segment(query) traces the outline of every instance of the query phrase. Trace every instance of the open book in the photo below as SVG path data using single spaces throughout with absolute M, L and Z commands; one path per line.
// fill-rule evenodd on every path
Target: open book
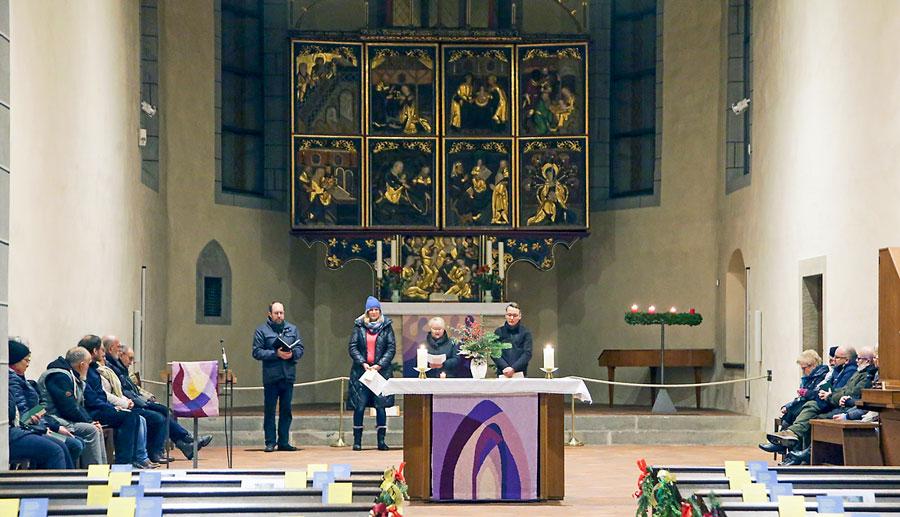
M 300 344 L 300 339 L 298 339 L 292 343 L 290 343 L 280 336 L 276 338 L 274 345 L 276 349 L 284 351 L 291 351 Z

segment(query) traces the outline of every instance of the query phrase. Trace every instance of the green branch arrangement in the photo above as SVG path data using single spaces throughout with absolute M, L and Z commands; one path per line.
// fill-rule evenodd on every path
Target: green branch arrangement
M 662 312 L 658 313 L 640 312 L 629 312 L 625 314 L 625 322 L 630 325 L 677 325 L 696 326 L 701 324 L 702 320 L 701 314 L 697 313 L 680 313 Z

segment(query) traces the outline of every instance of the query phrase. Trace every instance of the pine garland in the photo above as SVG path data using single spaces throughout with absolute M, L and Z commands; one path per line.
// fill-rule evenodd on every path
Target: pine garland
M 696 326 L 701 324 L 702 320 L 701 314 L 697 313 L 680 313 L 660 312 L 656 313 L 636 312 L 629 312 L 625 314 L 625 322 L 631 325 L 658 325 L 662 324 L 669 325 L 679 325 Z

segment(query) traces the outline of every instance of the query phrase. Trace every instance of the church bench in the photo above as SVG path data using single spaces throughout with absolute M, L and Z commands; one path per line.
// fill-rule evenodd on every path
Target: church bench
M 868 465 L 879 466 L 884 464 L 882 456 L 878 431 L 879 423 L 838 420 L 814 419 L 810 421 L 811 427 L 811 465 L 823 464 L 842 465 Z
M 75 488 L 108 484 L 106 479 L 88 479 L 83 476 L 2 476 L 0 480 L 0 489 L 19 489 L 36 486 L 62 488 Z M 163 477 L 160 484 L 164 487 L 190 487 L 195 490 L 200 488 L 213 487 L 241 487 L 241 476 L 197 475 L 188 475 L 177 477 Z M 377 476 L 352 474 L 349 480 L 355 486 L 380 486 L 383 473 Z M 132 479 L 135 485 L 139 479 L 139 473 L 135 472 Z
M 845 474 L 817 475 L 806 475 L 794 473 L 779 474 L 778 481 L 785 483 L 792 483 L 795 489 L 821 489 L 825 490 L 838 489 L 900 489 L 900 476 L 894 475 L 871 475 L 849 476 Z M 723 475 L 692 475 L 675 473 L 678 487 L 683 496 L 702 490 L 724 491 L 729 489 L 728 479 Z
M 779 516 L 778 504 L 773 502 L 763 503 L 723 502 L 721 507 L 729 517 L 758 516 Z M 846 512 L 862 513 L 887 514 L 900 514 L 900 504 L 888 502 L 862 503 L 845 502 L 844 507 Z M 806 500 L 805 504 L 807 512 L 816 512 L 817 506 L 815 498 Z

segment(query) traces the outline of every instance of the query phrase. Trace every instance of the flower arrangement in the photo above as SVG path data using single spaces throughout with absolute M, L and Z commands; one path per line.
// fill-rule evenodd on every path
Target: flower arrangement
M 384 276 L 384 285 L 388 292 L 394 290 L 402 290 L 406 282 L 406 281 L 403 277 L 403 268 L 398 265 L 393 265 L 386 268 Z
M 493 272 L 493 269 L 486 265 L 482 265 L 475 269 L 473 277 L 473 282 L 483 291 L 491 291 L 500 284 L 500 280 L 499 275 Z
M 376 498 L 369 514 L 370 517 L 402 517 L 401 511 L 404 501 L 408 499 L 408 487 L 403 472 L 405 462 L 403 462 L 398 469 L 391 467 L 384 472 L 383 479 L 380 486 L 381 492 Z
M 459 354 L 470 359 L 474 362 L 479 361 L 487 362 L 487 358 L 499 358 L 504 350 L 512 347 L 511 343 L 503 343 L 494 332 L 486 332 L 478 321 L 474 321 L 469 324 L 461 324 L 453 329 L 454 334 L 459 338 Z
M 638 479 L 638 489 L 633 495 L 637 500 L 638 504 L 635 517 L 727 517 L 714 494 L 710 494 L 710 504 L 708 508 L 702 497 L 695 494 L 688 499 L 683 499 L 676 486 L 676 476 L 665 469 L 656 469 L 648 466 L 643 458 L 636 462 L 641 473 Z

